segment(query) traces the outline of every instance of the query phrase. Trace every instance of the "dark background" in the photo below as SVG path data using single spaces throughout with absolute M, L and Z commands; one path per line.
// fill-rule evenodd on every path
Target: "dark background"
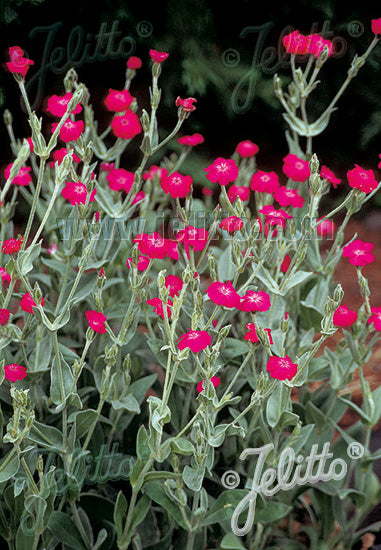
M 285 125 L 278 102 L 273 93 L 272 79 L 276 71 L 282 77 L 285 89 L 289 76 L 288 61 L 280 44 L 280 37 L 295 28 L 305 34 L 320 32 L 330 39 L 336 37 L 342 54 L 328 60 L 320 74 L 322 83 L 308 102 L 312 120 L 328 105 L 343 80 L 355 53 L 363 54 L 373 37 L 370 20 L 381 15 L 359 3 L 315 2 L 296 0 L 287 6 L 241 0 L 226 5 L 205 0 L 175 0 L 154 3 L 116 0 L 99 3 L 88 0 L 68 0 L 58 4 L 56 0 L 24 1 L 3 0 L 1 7 L 1 50 L 3 63 L 8 60 L 7 48 L 19 44 L 35 63 L 27 75 L 28 81 L 39 71 L 44 71 L 45 77 L 42 94 L 36 96 L 36 82 L 29 92 L 36 110 L 49 123 L 53 121 L 44 112 L 44 98 L 54 93 L 63 94 L 62 80 L 67 69 L 73 66 L 92 94 L 92 101 L 102 129 L 110 122 L 110 115 L 101 103 L 109 88 L 122 88 L 124 81 L 125 61 L 129 53 L 141 57 L 144 63 L 130 89 L 141 107 L 147 107 L 151 65 L 148 52 L 151 47 L 169 52 L 171 56 L 164 62 L 160 83 L 163 93 L 158 115 L 162 136 L 175 125 L 177 115 L 174 103 L 177 95 L 197 97 L 197 109 L 184 124 L 181 134 L 200 132 L 205 136 L 205 143 L 195 149 L 189 169 L 200 182 L 206 181 L 199 168 L 217 156 L 230 156 L 239 140 L 250 139 L 259 145 L 258 164 L 261 169 L 280 171 L 282 159 L 288 152 L 284 135 Z M 314 141 L 314 150 L 322 161 L 344 179 L 347 171 L 356 163 L 375 170 L 379 178 L 381 119 L 381 44 L 344 94 L 327 130 Z M 31 134 L 21 112 L 17 86 L 12 76 L 2 69 L 0 79 L 0 109 L 11 109 L 15 119 L 15 129 L 18 137 L 25 137 Z M 88 59 L 94 52 L 97 34 L 103 22 L 108 33 L 114 24 L 113 54 L 102 49 L 103 57 Z M 4 124 L 1 119 L 1 166 L 12 160 Z M 48 28 L 55 24 L 56 32 L 42 66 Z M 266 38 L 254 56 L 259 31 L 252 28 L 264 25 L 267 30 Z M 239 100 L 241 105 L 249 97 L 246 110 L 239 112 L 232 101 L 238 84 L 240 91 Z M 72 37 L 72 49 L 77 50 L 74 60 L 66 59 L 70 33 Z M 137 151 L 126 157 L 126 167 L 132 170 Z M 255 93 L 248 96 L 249 79 L 255 83 Z M 76 46 L 78 37 L 82 32 L 82 43 Z M 166 152 L 173 150 L 176 145 L 172 143 Z M 377 196 L 372 205 L 379 203 Z

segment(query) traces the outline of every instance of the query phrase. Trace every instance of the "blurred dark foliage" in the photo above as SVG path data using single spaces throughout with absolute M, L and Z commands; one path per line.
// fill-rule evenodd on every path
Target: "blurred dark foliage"
M 258 163 L 261 169 L 281 170 L 282 159 L 288 151 L 284 135 L 285 125 L 279 105 L 273 93 L 273 77 L 276 71 L 282 78 L 285 86 L 289 80 L 289 66 L 280 46 L 280 37 L 295 28 L 304 33 L 319 32 L 330 38 L 337 37 L 341 53 L 336 59 L 329 59 L 321 72 L 322 83 L 311 98 L 309 109 L 312 120 L 326 107 L 343 80 L 355 53 L 362 54 L 372 39 L 370 21 L 381 14 L 358 3 L 325 1 L 313 2 L 302 0 L 281 4 L 238 0 L 227 5 L 205 0 L 171 0 L 167 2 L 126 2 L 122 0 L 106 0 L 99 4 L 89 0 L 58 2 L 51 0 L 3 0 L 1 7 L 1 37 L 3 62 L 7 60 L 7 47 L 19 44 L 36 63 L 29 72 L 28 78 L 38 71 L 45 72 L 42 96 L 37 97 L 35 108 L 42 114 L 44 109 L 43 97 L 53 93 L 62 93 L 62 79 L 71 62 L 67 58 L 68 42 L 76 53 L 74 66 L 92 94 L 101 129 L 108 124 L 110 116 L 101 106 L 108 88 L 121 88 L 124 80 L 125 60 L 129 53 L 140 56 L 145 63 L 134 81 L 131 89 L 142 107 L 147 107 L 151 65 L 148 54 L 150 47 L 171 52 L 164 64 L 160 84 L 163 89 L 162 103 L 159 112 L 159 125 L 164 133 L 176 123 L 176 96 L 197 98 L 197 109 L 185 123 L 182 133 L 202 132 L 206 141 L 194 151 L 191 169 L 203 165 L 215 156 L 230 156 L 239 140 L 250 139 L 259 145 Z M 327 130 L 313 142 L 322 164 L 328 165 L 342 178 L 355 163 L 378 171 L 381 129 L 381 46 L 379 46 L 343 96 Z M 0 71 L 0 108 L 8 108 L 14 113 L 16 131 L 20 137 L 29 135 L 28 128 L 19 111 L 20 105 L 16 83 L 6 71 Z M 102 23 L 104 35 L 114 29 L 113 52 L 117 52 L 122 37 L 128 37 L 119 52 L 90 60 Z M 3 145 L 1 163 L 10 162 L 10 150 Z M 36 96 L 36 80 L 30 92 L 33 100 Z M 261 45 L 258 40 L 260 29 L 265 37 Z M 46 44 L 49 28 L 51 44 Z M 1 121 L 3 137 L 5 128 Z

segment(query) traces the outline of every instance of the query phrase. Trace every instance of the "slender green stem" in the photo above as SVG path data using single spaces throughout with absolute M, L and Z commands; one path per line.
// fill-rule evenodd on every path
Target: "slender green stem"
M 21 251 L 25 248 L 33 222 L 40 194 L 43 181 L 46 159 L 41 157 L 40 161 L 38 179 L 35 193 L 33 197 L 33 200 L 25 232 L 23 241 L 21 247 Z
M 254 346 L 247 354 L 244 360 L 241 365 L 237 370 L 234 376 L 227 387 L 223 395 L 220 400 L 222 402 L 227 395 L 233 387 L 236 381 L 252 356 L 255 350 Z
M 59 383 L 60 390 L 62 402 L 65 404 L 62 410 L 62 419 L 63 441 L 63 449 L 66 456 L 67 442 L 67 411 L 65 399 L 65 393 L 63 375 L 62 370 L 61 357 L 61 353 L 59 349 L 57 330 L 52 333 L 53 343 L 56 358 Z

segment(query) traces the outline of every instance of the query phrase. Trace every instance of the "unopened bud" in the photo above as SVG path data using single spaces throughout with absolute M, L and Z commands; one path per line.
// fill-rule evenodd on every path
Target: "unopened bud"
M 77 106 L 82 100 L 84 93 L 84 87 L 81 83 L 73 94 L 73 95 L 69 102 L 68 103 L 66 111 L 67 112 L 71 113 Z
M 274 92 L 277 97 L 283 97 L 282 85 L 280 77 L 276 74 L 275 74 L 273 78 L 274 90 Z
M 6 126 L 12 126 L 13 118 L 11 112 L 7 109 L 4 110 L 3 116 L 4 122 Z
M 39 305 L 41 304 L 42 296 L 42 292 L 37 282 L 36 282 L 34 287 L 33 290 L 33 298 L 37 305 Z
M 117 356 L 118 348 L 116 344 L 114 344 L 114 345 L 106 347 L 105 352 L 105 362 L 107 365 L 111 365 L 115 364 Z
M 319 169 L 319 161 L 316 154 L 313 154 L 309 162 L 309 166 L 311 174 L 318 173 Z
M 217 263 L 215 258 L 212 254 L 208 254 L 208 259 L 207 257 L 208 263 L 208 268 L 209 274 L 211 278 L 213 281 L 214 282 L 218 280 L 217 269 Z
M 337 285 L 334 291 L 334 296 L 333 296 L 335 301 L 340 304 L 344 296 L 344 292 L 342 288 L 341 284 L 337 284 Z
M 150 122 L 150 118 L 146 110 L 144 109 L 142 109 L 142 114 L 140 118 L 140 119 L 144 134 L 146 134 L 149 132 Z
M 91 161 L 93 156 L 93 143 L 90 141 L 89 141 L 85 148 L 83 160 L 85 164 L 90 164 Z
M 325 45 L 317 60 L 316 61 L 316 69 L 320 69 L 327 60 L 329 56 L 329 49 L 327 45 Z
M 42 455 L 38 455 L 37 461 L 36 463 L 36 467 L 38 474 L 40 478 L 43 476 L 44 471 L 44 467 Z
M 64 78 L 64 82 L 65 90 L 66 92 L 70 92 L 74 89 L 76 84 L 78 80 L 78 76 L 76 72 L 72 67 L 66 74 Z
M 368 281 L 362 274 L 359 268 L 358 273 L 358 279 L 360 288 L 360 292 L 362 296 L 366 298 L 370 296 L 370 291 Z
M 159 291 L 162 295 L 167 290 L 165 286 L 165 276 L 166 270 L 161 270 L 158 275 L 157 278 L 157 282 L 159 290 Z

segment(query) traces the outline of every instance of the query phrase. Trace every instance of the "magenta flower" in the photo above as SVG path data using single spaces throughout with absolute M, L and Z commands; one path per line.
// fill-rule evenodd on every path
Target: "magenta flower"
M 82 120 L 77 121 L 73 121 L 68 118 L 63 125 L 59 133 L 59 137 L 66 143 L 72 141 L 76 141 L 80 136 L 84 130 L 84 124 Z M 53 123 L 52 126 L 52 132 L 54 132 L 59 123 Z
M 366 170 L 359 166 L 355 164 L 355 168 L 347 172 L 347 176 L 349 184 L 352 188 L 356 188 L 362 191 L 367 194 L 371 192 L 378 187 L 378 183 L 374 174 L 373 170 Z
M 193 112 L 196 108 L 197 107 L 193 104 L 198 101 L 196 100 L 198 99 L 190 97 L 188 98 L 182 99 L 181 97 L 177 97 L 176 101 L 175 103 L 176 107 L 181 107 L 184 112 Z
M 291 262 L 291 258 L 289 254 L 286 254 L 280 266 L 280 270 L 284 273 L 286 273 L 289 267 Z
M 74 150 L 70 149 L 69 148 L 69 152 L 66 147 L 63 147 L 53 152 L 53 158 L 56 163 L 57 161 L 59 166 L 67 154 Z M 73 151 L 72 157 L 74 162 L 79 163 L 81 162 L 81 160 Z
M 290 380 L 297 374 L 298 365 L 291 362 L 290 356 L 279 357 L 272 356 L 268 358 L 266 369 L 272 378 L 280 380 Z
M 2 308 L 1 310 L 0 308 L 0 325 L 5 325 L 8 323 L 10 315 L 10 310 Z
M 48 102 L 46 110 L 49 113 L 54 116 L 62 117 L 66 113 L 68 105 L 73 96 L 71 92 L 68 92 L 63 96 L 54 95 L 48 98 Z M 70 114 L 77 114 L 82 111 L 82 107 L 79 103 Z
M 133 240 L 133 242 L 137 242 L 139 251 L 144 255 L 152 259 L 156 258 L 160 259 L 164 259 L 167 254 L 167 244 L 165 239 L 157 232 L 153 232 L 152 234 L 147 234 L 143 233 L 136 236 Z
M 195 146 L 204 142 L 204 137 L 199 133 L 195 133 L 192 135 L 184 136 L 177 139 L 179 140 L 177 140 L 179 144 L 187 146 Z
M 255 324 L 253 323 L 249 323 L 245 325 L 248 330 L 249 331 L 245 334 L 244 339 L 250 341 L 250 342 L 255 343 L 259 342 L 259 339 L 256 332 Z M 267 332 L 269 340 L 270 345 L 272 345 L 273 341 L 271 333 L 271 329 L 266 328 L 268 329 L 263 329 Z
M 176 261 L 179 259 L 178 244 L 178 242 L 170 239 L 166 239 L 166 244 L 168 257 Z
M 81 204 L 85 204 L 87 198 L 88 192 L 85 184 L 78 182 L 66 182 L 64 187 L 61 192 L 63 198 L 69 201 L 71 205 Z M 94 202 L 95 198 L 96 190 L 94 189 L 90 195 L 89 202 Z
M 118 116 L 114 116 L 111 123 L 111 127 L 116 137 L 123 139 L 131 139 L 140 133 L 142 129 L 140 123 L 138 116 L 131 110 L 127 110 L 125 114 Z
M 7 66 L 10 72 L 20 74 L 25 78 L 26 74 L 28 71 L 30 66 L 34 64 L 34 61 L 30 59 L 24 58 L 24 52 L 19 46 L 9 47 L 9 53 L 10 61 L 6 63 Z
M 266 172 L 259 170 L 256 171 L 251 178 L 250 183 L 250 188 L 254 191 L 261 192 L 265 192 L 270 194 L 274 192 L 279 186 L 279 179 L 276 173 L 272 172 Z
M 323 219 L 325 218 L 321 218 L 316 221 L 318 222 L 322 221 L 316 226 L 317 235 L 324 237 L 327 236 L 333 236 L 335 232 L 336 226 L 334 222 L 330 219 L 329 218 Z
M 134 182 L 135 174 L 119 167 L 118 169 L 112 169 L 107 173 L 106 179 L 110 188 L 115 191 L 119 191 L 124 190 L 127 194 L 130 191 Z
M 233 159 L 226 159 L 218 157 L 213 163 L 206 168 L 204 168 L 204 171 L 207 172 L 207 178 L 210 182 L 214 183 L 218 183 L 223 186 L 226 186 L 228 183 L 233 182 L 237 179 L 239 171 L 238 167 Z
M 6 240 L 2 242 L 1 252 L 5 254 L 12 254 L 16 253 L 20 250 L 22 242 L 23 242 L 23 237 L 19 238 L 21 239 L 17 239 L 11 238 Z
M 109 172 L 115 168 L 115 163 L 113 162 L 111 163 L 103 162 L 99 164 L 101 165 L 100 166 L 101 170 L 108 173 Z
M 300 32 L 296 30 L 291 33 L 287 35 L 282 38 L 282 42 L 287 52 L 291 54 L 299 54 L 303 55 L 308 53 L 308 42 L 307 38 L 303 35 L 299 33 Z
M 146 303 L 154 307 L 154 312 L 158 315 L 163 319 L 164 319 L 164 305 L 161 299 L 157 297 L 157 298 L 148 299 Z M 167 317 L 170 318 L 172 313 L 171 312 L 171 308 L 169 307 L 173 305 L 173 303 L 171 300 L 168 300 L 167 309 Z
M 231 281 L 224 283 L 216 281 L 211 284 L 206 291 L 208 296 L 215 304 L 229 308 L 239 308 L 240 304 L 241 298 L 232 285 Z
M 374 329 L 377 331 L 381 331 L 381 307 L 371 307 L 371 311 L 373 315 L 370 316 L 367 322 L 369 324 L 373 323 L 374 325 Z
M 136 56 L 132 56 L 127 60 L 126 65 L 128 69 L 134 70 L 138 69 L 142 67 L 142 62 L 140 58 Z
M 20 302 L 20 306 L 22 310 L 31 314 L 33 314 L 34 313 L 33 308 L 38 306 L 37 305 L 36 303 L 33 299 L 31 295 L 28 292 L 23 295 L 21 300 Z M 43 306 L 45 302 L 44 297 L 42 297 L 41 300 L 41 306 Z
M 377 19 L 372 19 L 371 24 L 372 32 L 377 35 L 380 34 L 381 34 L 381 18 Z
M 333 317 L 333 321 L 334 325 L 341 327 L 350 327 L 356 322 L 358 314 L 354 311 L 349 309 L 347 305 L 343 303 L 343 304 L 338 307 L 334 313 Z
M 95 310 L 89 310 L 85 312 L 85 314 L 90 328 L 94 331 L 98 333 L 102 334 L 106 333 L 106 328 L 105 324 L 107 320 L 107 317 L 102 313 Z
M 243 158 L 249 158 L 254 156 L 258 153 L 259 149 L 259 147 L 254 143 L 249 140 L 245 140 L 238 143 L 236 148 L 236 152 Z
M 371 263 L 375 260 L 374 256 L 371 252 L 374 246 L 374 243 L 365 242 L 359 239 L 355 239 L 354 241 L 343 247 L 343 257 L 349 258 L 349 262 L 353 265 L 362 267 L 369 263 Z
M 31 167 L 21 167 L 17 174 L 16 175 L 12 180 L 12 185 L 26 186 L 30 184 L 32 182 L 32 178 L 30 174 L 31 171 Z M 6 168 L 4 172 L 5 179 L 9 179 L 10 173 L 13 163 L 10 163 Z
M 301 197 L 297 190 L 288 188 L 286 186 L 282 186 L 275 190 L 273 195 L 275 200 L 283 207 L 290 206 L 294 208 L 302 208 L 305 201 L 303 197 Z
M 142 255 L 139 255 L 137 266 L 138 271 L 145 271 L 147 268 L 150 262 L 150 258 L 147 257 Z M 133 259 L 129 257 L 126 263 L 126 264 L 128 268 L 131 268 L 133 264 Z
M 215 376 L 212 376 L 210 380 L 211 380 L 212 384 L 214 387 L 215 388 L 219 386 L 221 382 L 219 377 Z M 200 393 L 205 389 L 204 386 L 204 382 L 206 381 L 205 379 L 198 382 L 196 389 L 198 393 Z
M 150 49 L 149 52 L 149 54 L 153 62 L 158 64 L 162 62 L 168 58 L 169 54 L 170 53 L 164 52 L 160 52 L 154 49 Z
M 183 280 L 177 276 L 175 275 L 168 275 L 165 279 L 165 285 L 169 290 L 169 295 L 172 297 L 176 296 L 179 294 L 183 287 Z
M 105 104 L 108 110 L 118 112 L 122 112 L 127 110 L 130 106 L 134 100 L 134 98 L 127 89 L 119 90 L 109 89 L 109 92 L 104 101 Z
M 212 337 L 205 331 L 191 330 L 179 337 L 177 341 L 179 350 L 182 350 L 188 347 L 192 352 L 197 353 L 203 350 L 211 344 Z
M 139 191 L 135 196 L 132 201 L 132 204 L 138 204 L 136 203 L 143 201 L 145 197 L 146 196 L 144 191 Z
M 167 177 L 168 173 L 168 171 L 166 168 L 154 165 L 152 165 L 148 171 L 144 172 L 142 176 L 144 181 L 151 180 L 152 180 L 158 177 L 160 184 L 163 179 Z
M 271 205 L 266 205 L 261 209 L 257 212 L 264 214 L 265 216 L 265 223 L 268 225 L 278 225 L 284 227 L 287 219 L 291 219 L 292 215 L 288 214 L 288 213 L 281 209 L 277 210 Z
M 208 233 L 205 229 L 201 228 L 197 228 L 192 226 L 188 226 L 176 233 L 176 238 L 177 240 L 184 243 L 186 251 L 189 245 L 193 247 L 195 251 L 203 250 L 205 248 L 208 238 Z
M 15 382 L 24 379 L 27 375 L 27 371 L 26 367 L 21 366 L 17 364 L 10 364 L 4 366 L 4 372 L 5 378 L 9 380 L 11 382 Z
M 11 282 L 11 278 L 10 274 L 8 274 L 4 267 L 0 267 L 0 277 L 2 281 L 3 287 L 7 282 L 8 284 Z
M 189 194 L 192 188 L 193 180 L 190 175 L 183 176 L 179 172 L 175 171 L 170 175 L 166 177 L 161 180 L 161 187 L 166 194 L 170 194 L 171 198 L 184 198 L 188 194 Z
M 243 226 L 243 220 L 238 217 L 233 215 L 223 219 L 220 223 L 219 226 L 220 228 L 229 232 L 230 233 L 234 233 L 235 231 L 239 231 Z
M 257 292 L 250 290 L 241 298 L 240 309 L 243 311 L 249 312 L 256 311 L 267 311 L 271 306 L 270 300 L 270 296 L 266 292 L 262 291 Z
M 250 195 L 250 190 L 248 187 L 244 186 L 238 186 L 234 184 L 232 184 L 229 189 L 227 193 L 227 195 L 230 201 L 233 202 L 238 198 L 239 198 L 244 202 L 248 200 Z
M 317 34 L 311 34 L 306 37 L 308 44 L 308 53 L 313 55 L 316 58 L 318 58 L 326 45 L 328 48 L 328 56 L 332 55 L 333 51 L 333 45 L 331 41 L 324 38 Z
M 335 189 L 339 183 L 340 184 L 341 183 L 341 179 L 337 178 L 333 172 L 327 167 L 326 166 L 322 166 L 320 172 L 320 174 L 321 178 L 325 179 L 332 184 Z
M 310 174 L 310 170 L 308 162 L 301 159 L 293 154 L 288 154 L 283 160 L 284 163 L 282 168 L 287 177 L 296 182 L 303 182 L 309 178 Z

